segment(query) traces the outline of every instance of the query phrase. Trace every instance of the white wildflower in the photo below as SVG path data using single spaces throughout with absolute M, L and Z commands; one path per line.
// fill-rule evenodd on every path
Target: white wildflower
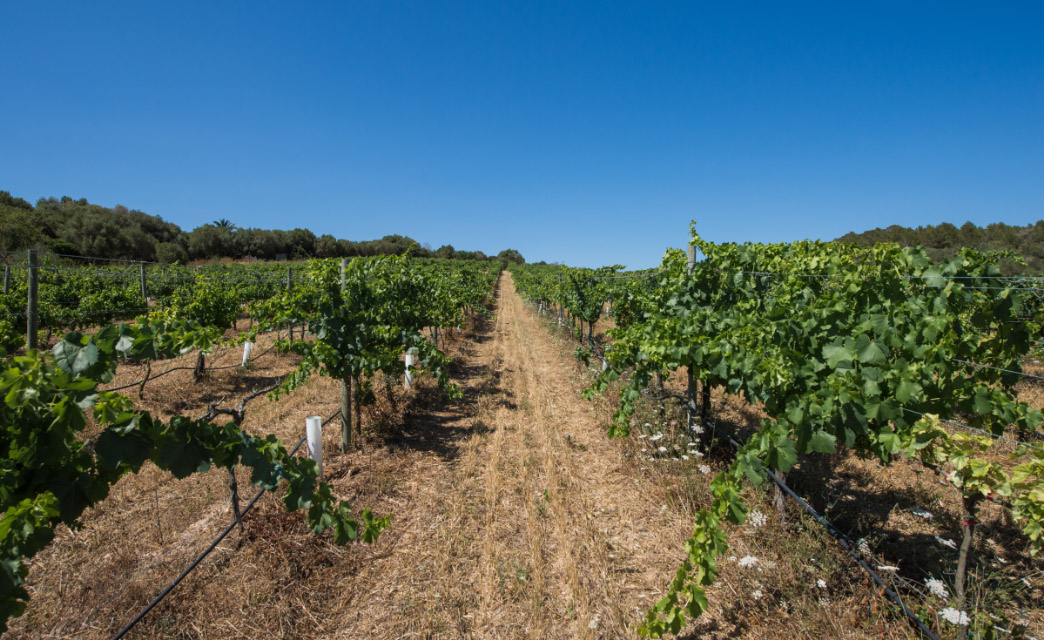
M 760 589 L 759 589 L 752 592 L 752 597 L 756 600 L 760 599 L 763 595 Z
M 668 508 L 666 504 L 665 504 L 661 506 L 661 511 L 666 511 Z
M 882 565 L 877 566 L 877 570 L 883 572 L 891 572 L 893 573 L 898 571 L 900 569 L 896 566 Z
M 727 557 L 727 561 L 730 562 L 735 562 L 737 561 L 737 557 L 733 555 L 731 555 Z
M 930 512 L 926 510 L 918 508 L 914 508 L 910 510 L 913 515 L 926 520 L 930 520 L 935 516 Z
M 673 461 L 677 461 L 680 460 L 676 457 L 672 457 L 671 460 Z
M 644 427 L 647 428 L 651 427 L 651 424 L 649 423 L 644 423 Z
M 711 468 L 707 465 L 699 465 L 698 470 L 701 474 L 710 474 L 711 472 Z
M 817 588 L 827 588 L 827 583 L 822 579 L 817 579 L 816 584 Z
M 826 608 L 830 608 L 831 604 L 829 600 L 828 599 L 824 597 L 819 597 L 818 602 L 822 607 Z
M 767 521 L 767 516 L 759 510 L 752 510 L 748 516 L 748 520 L 754 528 L 759 528 L 765 525 Z
M 955 625 L 968 626 L 970 621 L 967 613 L 948 606 L 940 611 L 940 616 L 948 622 Z
M 643 453 L 645 453 L 649 450 L 646 448 L 642 448 L 641 451 Z
M 690 441 L 687 446 L 690 447 L 696 447 L 699 445 L 695 442 Z
M 868 556 L 872 554 L 871 549 L 869 543 L 865 537 L 864 537 L 857 540 L 857 548 L 860 553 Z
M 644 439 L 648 437 L 646 434 L 642 434 L 637 437 L 640 439 Z
M 756 557 L 748 555 L 741 558 L 738 562 L 739 567 L 757 567 L 759 561 Z
M 681 457 L 682 460 L 684 461 L 688 461 L 689 459 L 688 455 L 684 455 L 684 453 Z
M 925 579 L 925 583 L 930 593 L 941 599 L 949 599 L 950 595 L 945 585 L 941 580 L 934 578 Z
M 690 430 L 694 433 L 698 435 L 703 434 L 704 430 L 702 426 L 698 425 L 693 425 Z
M 663 433 L 658 433 L 652 436 L 649 436 L 649 440 L 652 441 L 657 441 L 663 438 L 664 437 Z
M 596 629 L 598 625 L 598 620 L 599 619 L 595 618 L 589 622 L 588 627 L 591 629 Z
M 955 550 L 957 549 L 957 545 L 954 541 L 950 539 L 946 539 L 936 535 L 935 538 L 937 542 L 943 546 L 947 547 L 951 549 Z
M 659 449 L 660 452 L 664 452 L 664 453 L 668 451 L 666 447 L 664 446 L 660 446 Z

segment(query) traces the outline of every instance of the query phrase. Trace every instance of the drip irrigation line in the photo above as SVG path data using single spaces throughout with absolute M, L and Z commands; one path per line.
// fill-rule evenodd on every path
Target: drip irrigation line
M 154 608 L 186 577 L 212 552 L 237 525 L 240 520 L 250 511 L 265 492 L 265 489 L 260 489 L 240 513 L 189 566 L 185 569 L 125 626 L 112 636 L 111 640 L 120 640 Z M 289 454 L 291 456 L 295 455 L 307 440 L 307 436 L 301 439 Z M 340 409 L 323 422 L 322 426 L 326 425 L 340 414 Z
M 783 491 L 803 508 L 821 525 L 830 533 L 844 550 L 862 567 L 878 586 L 882 587 L 888 597 L 898 604 L 909 619 L 914 622 L 923 634 L 932 640 L 940 640 L 902 600 L 902 599 L 853 549 L 849 538 L 799 496 L 782 480 L 774 472 L 770 472 L 766 475 Z M 703 422 L 739 450 L 742 445 L 730 436 L 721 431 L 710 421 Z
M 167 369 L 160 373 L 151 376 L 147 379 L 151 381 L 164 376 L 175 371 L 182 370 L 189 370 L 194 369 L 194 367 L 182 366 L 178 366 Z M 109 389 L 102 389 L 99 391 L 108 392 L 115 392 L 120 391 L 140 385 L 145 380 L 143 379 L 132 383 Z
M 194 369 L 194 367 L 180 366 L 176 366 L 165 370 L 158 374 L 149 376 L 148 381 L 156 379 L 174 371 Z M 110 389 L 101 389 L 100 391 L 112 392 L 127 389 L 141 384 L 144 379 L 136 382 Z M 228 369 L 236 367 L 242 367 L 242 364 L 234 364 L 215 367 L 205 367 L 205 371 L 212 371 Z M 260 353 L 252 356 L 251 361 L 256 360 L 270 352 L 276 348 L 275 343 L 268 348 Z M 235 348 L 235 344 L 222 348 L 214 352 L 211 356 L 219 354 Z M 291 326 L 296 328 L 303 326 L 308 323 L 297 323 Z M 280 329 L 264 332 L 265 334 L 282 330 Z
M 688 399 L 681 395 L 668 393 L 655 397 L 642 390 L 642 395 L 646 398 L 654 401 L 671 400 L 675 400 L 697 412 L 698 410 Z M 899 581 L 907 588 L 924 597 L 925 593 L 918 584 L 899 575 L 893 575 L 892 578 Z M 728 440 L 731 445 L 738 449 L 741 445 L 726 434 L 724 434 L 708 421 L 704 422 L 719 434 Z M 872 556 L 872 554 L 868 554 L 877 566 L 886 566 L 881 560 Z M 1005 506 L 994 499 L 989 501 Z M 913 459 L 923 464 L 928 465 L 919 460 Z
M 172 372 L 180 370 L 195 370 L 194 366 L 178 366 L 167 369 L 162 372 L 144 379 L 118 387 L 107 389 L 103 389 L 100 391 L 111 392 L 115 392 L 138 386 L 143 382 L 151 381 L 164 376 Z M 215 367 L 204 367 L 206 372 L 228 369 L 236 367 L 242 367 L 242 364 L 235 364 L 231 365 L 226 365 Z M 259 359 L 276 348 L 274 344 L 264 351 L 252 357 L 251 361 Z

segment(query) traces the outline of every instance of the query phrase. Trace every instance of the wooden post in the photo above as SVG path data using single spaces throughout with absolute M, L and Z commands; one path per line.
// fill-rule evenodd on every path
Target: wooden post
M 781 518 L 786 516 L 786 495 L 782 490 L 778 484 L 773 483 L 774 487 L 773 505 L 778 514 Z M 769 470 L 776 478 L 785 483 L 786 479 L 786 474 L 777 470 Z
M 346 279 L 347 259 L 342 258 L 340 262 L 340 281 L 341 287 L 342 293 L 346 287 Z
M 705 420 L 710 418 L 711 402 L 710 389 L 706 379 L 701 381 L 701 415 Z
M 654 374 L 654 387 L 656 390 L 658 398 L 658 413 L 662 421 L 666 414 L 665 396 L 665 391 L 662 372 L 658 370 Z M 686 408 L 687 414 L 691 411 L 687 404 Z M 687 403 L 693 401 L 690 397 L 687 401 Z M 691 422 L 689 425 L 691 432 Z M 608 346 L 606 350 L 608 352 Z
M 342 453 L 348 453 L 351 447 L 351 412 L 352 408 L 351 387 L 351 378 L 347 376 L 341 380 L 341 449 Z
M 696 250 L 695 246 L 690 244 L 687 249 L 688 256 L 687 267 L 687 273 L 691 273 L 693 271 L 695 264 L 695 258 Z
M 955 577 L 955 590 L 957 598 L 958 607 L 963 609 L 966 597 L 966 577 L 969 560 L 972 549 L 972 545 L 976 521 L 979 499 L 975 497 L 962 496 L 962 541 L 959 551 L 958 565 Z
M 697 393 L 695 377 L 690 366 L 687 371 L 686 411 L 687 419 L 687 430 L 690 436 L 696 429 L 696 399 Z M 700 437 L 701 442 L 706 442 L 706 427 Z M 659 380 L 662 386 L 662 376 Z
M 287 268 L 286 281 L 286 290 L 289 291 L 292 289 L 292 269 L 289 265 Z M 289 341 L 293 341 L 294 335 L 293 328 L 293 324 L 292 322 L 288 324 Z M 302 337 L 304 335 L 302 329 Z
M 29 266 L 28 283 L 27 308 L 27 349 L 36 349 L 38 345 L 38 263 L 36 251 L 28 250 L 28 257 Z
M 362 404 L 361 399 L 360 382 L 360 378 L 352 378 L 353 393 L 356 394 L 354 406 L 355 414 L 355 423 L 354 425 L 360 449 L 363 447 L 362 420 L 361 411 Z
M 146 276 L 145 265 L 146 264 L 142 263 L 139 265 L 140 269 L 140 286 L 141 296 L 147 306 L 148 302 L 147 291 Z
M 241 534 L 245 529 L 240 514 L 240 505 L 237 480 L 235 474 L 234 467 L 228 467 L 228 474 L 229 477 L 228 484 L 230 491 L 231 500 L 235 523 L 237 524 Z
M 4 293 L 5 295 L 10 293 L 10 278 L 11 270 L 10 265 L 5 265 L 4 284 Z

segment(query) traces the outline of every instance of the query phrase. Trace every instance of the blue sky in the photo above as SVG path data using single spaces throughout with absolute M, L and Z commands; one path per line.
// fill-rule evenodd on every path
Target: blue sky
M 145 210 L 188 228 L 224 217 L 241 226 L 288 228 L 299 226 L 359 241 L 397 232 L 431 244 L 492 252 L 515 247 L 528 259 L 592 266 L 616 262 L 636 269 L 656 265 L 666 247 L 684 244 L 690 219 L 708 240 L 769 242 L 821 238 L 892 224 L 1032 223 L 1044 215 L 1044 3 L 876 2 L 769 3 L 551 2 L 190 3 L 8 2 L 0 6 L 0 64 L 7 89 L 0 103 L 0 187 L 26 199 L 64 195 Z

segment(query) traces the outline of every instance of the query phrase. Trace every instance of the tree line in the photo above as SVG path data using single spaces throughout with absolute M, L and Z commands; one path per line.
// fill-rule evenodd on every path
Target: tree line
M 411 254 L 415 256 L 454 259 L 500 260 L 505 263 L 525 263 L 524 257 L 515 249 L 507 249 L 494 256 L 488 256 L 481 251 L 465 251 L 446 245 L 433 249 L 406 236 L 388 235 L 376 240 L 354 241 L 336 238 L 330 234 L 318 235 L 307 229 L 282 230 L 238 227 L 231 220 L 223 219 L 199 226 L 187 232 L 160 217 L 119 205 L 111 208 L 64 196 L 60 198 L 42 198 L 34 205 L 5 191 L 0 191 L 0 252 L 34 248 L 62 254 L 173 263 L 226 258 L 272 260 Z
M 951 258 L 964 246 L 987 251 L 1007 251 L 1021 256 L 1027 264 L 1023 266 L 1013 259 L 1002 259 L 999 266 L 1009 275 L 1022 274 L 1038 275 L 1044 273 L 1044 219 L 1032 224 L 1023 226 L 994 223 L 979 227 L 968 221 L 959 228 L 949 223 L 911 228 L 895 225 L 883 229 L 878 228 L 860 233 L 851 232 L 839 237 L 838 241 L 854 243 L 865 247 L 884 242 L 896 243 L 902 246 L 923 246 L 930 257 L 936 262 Z

